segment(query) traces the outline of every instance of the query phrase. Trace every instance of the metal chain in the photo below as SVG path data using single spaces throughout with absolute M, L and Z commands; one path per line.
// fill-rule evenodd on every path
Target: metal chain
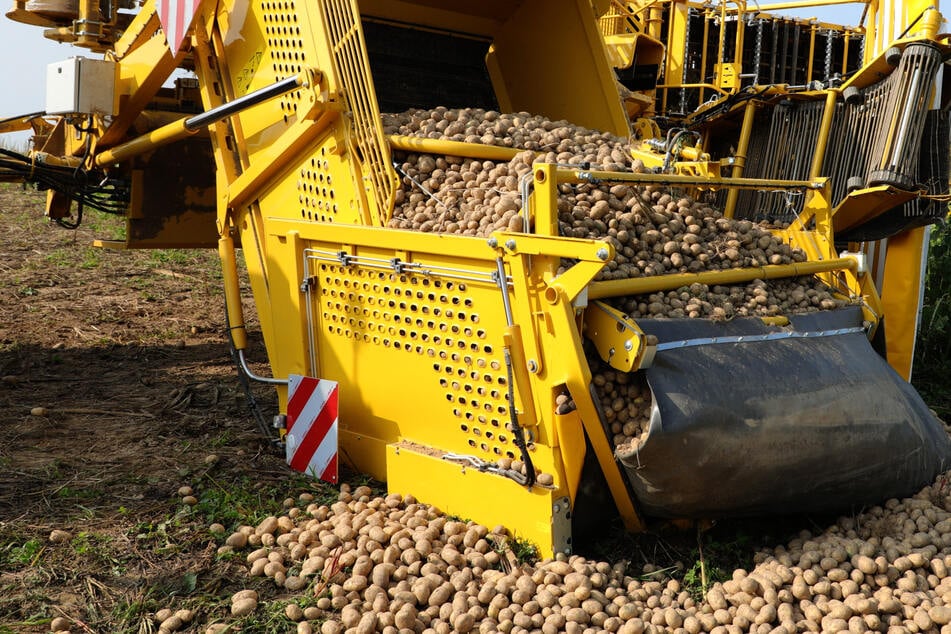
M 682 69 L 681 84 L 687 84 L 687 71 L 690 61 L 691 43 L 690 39 L 691 35 L 691 20 L 693 9 L 688 8 L 686 28 L 685 31 L 685 38 L 684 61 Z M 686 89 L 682 87 L 680 90 L 680 113 L 687 113 L 686 98 Z
M 827 37 L 825 53 L 825 79 L 827 82 L 831 80 L 832 76 L 832 52 L 833 40 L 835 36 L 835 32 L 830 29 L 827 32 Z
M 760 18 L 757 22 L 754 56 L 754 67 L 755 69 L 753 81 L 754 87 L 759 85 L 761 58 L 762 44 L 763 28 L 764 20 Z

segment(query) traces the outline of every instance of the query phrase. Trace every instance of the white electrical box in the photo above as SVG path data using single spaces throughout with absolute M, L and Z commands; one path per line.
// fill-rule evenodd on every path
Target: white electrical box
M 86 114 L 114 115 L 115 76 L 116 70 L 115 63 L 107 60 L 97 60 L 80 57 L 75 57 L 64 61 L 49 64 L 47 70 L 46 99 L 46 113 L 50 115 Z

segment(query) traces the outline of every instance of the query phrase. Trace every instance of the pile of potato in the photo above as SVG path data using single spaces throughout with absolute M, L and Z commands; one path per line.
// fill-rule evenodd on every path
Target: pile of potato
M 413 109 L 400 113 L 385 113 L 381 115 L 384 134 L 392 134 L 481 144 L 522 149 L 534 152 L 554 152 L 558 162 L 569 163 L 578 153 L 578 148 L 598 150 L 606 145 L 621 151 L 613 163 L 603 163 L 603 167 L 630 164 L 630 155 L 623 151 L 624 142 L 613 135 L 583 128 L 564 120 L 552 121 L 544 117 L 523 112 L 517 113 L 504 113 L 478 108 L 450 109 L 442 106 L 431 110 Z
M 603 412 L 603 421 L 616 452 L 627 454 L 635 450 L 646 437 L 648 432 L 652 405 L 652 395 L 642 372 L 626 373 L 611 368 L 599 360 L 592 360 L 592 368 L 599 368 L 593 374 L 592 381 Z
M 643 163 L 632 158 L 628 140 L 527 113 L 506 114 L 478 109 L 435 109 L 382 115 L 385 133 L 503 146 L 524 150 L 508 162 L 402 152 L 394 153 L 403 179 L 390 225 L 395 228 L 486 237 L 496 230 L 524 231 L 520 181 L 537 161 L 617 171 L 644 172 Z M 559 234 L 569 237 L 607 240 L 615 247 L 616 255 L 594 279 L 605 280 L 804 262 L 806 255 L 772 235 L 767 228 L 745 220 L 730 220 L 706 204 L 656 185 L 586 184 L 561 185 L 558 204 Z M 827 290 L 816 303 L 812 296 L 823 292 L 820 284 L 806 279 L 776 285 L 775 301 L 762 302 L 763 282 L 747 288 L 736 287 L 746 295 L 741 302 L 733 290 L 702 290 L 710 306 L 698 305 L 696 310 L 684 310 L 683 316 L 712 316 L 733 314 L 729 306 L 717 306 L 716 299 L 737 307 L 736 314 L 745 314 L 743 307 L 752 304 L 753 314 L 774 314 L 778 311 L 833 307 Z M 678 296 L 642 302 L 649 310 L 631 310 L 639 316 L 678 316 Z
M 839 521 L 816 534 L 805 531 L 785 545 L 756 553 L 752 570 L 736 570 L 729 581 L 712 584 L 699 600 L 673 578 L 576 556 L 561 556 L 532 565 L 516 563 L 511 555 L 505 530 L 451 519 L 408 496 L 374 497 L 369 488 L 342 486 L 339 501 L 329 506 L 289 498 L 285 515 L 269 517 L 256 526 L 241 526 L 219 552 L 243 551 L 248 576 L 270 578 L 285 598 L 295 599 L 284 611 L 300 633 L 318 631 L 323 634 L 415 631 L 428 633 L 505 632 L 671 632 L 678 634 L 749 632 L 951 632 L 951 503 L 948 474 L 910 499 L 890 501 Z M 206 631 L 219 632 L 240 616 L 263 608 L 258 592 L 243 590 L 233 597 L 231 613 Z

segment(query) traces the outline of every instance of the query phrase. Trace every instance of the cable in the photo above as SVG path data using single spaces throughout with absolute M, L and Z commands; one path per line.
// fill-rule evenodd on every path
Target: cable
M 252 391 L 250 381 L 242 366 L 238 350 L 234 343 L 230 322 L 226 308 L 225 315 L 225 328 L 228 339 L 230 356 L 237 369 L 238 381 L 245 395 L 249 411 L 257 423 L 262 434 L 273 447 L 279 448 L 282 443 L 280 438 L 275 437 L 272 426 L 267 421 Z
M 49 165 L 36 160 L 34 156 L 28 156 L 12 150 L 0 148 L 0 177 L 14 179 L 32 183 L 41 191 L 52 190 L 64 195 L 71 206 L 74 201 L 77 205 L 76 219 L 72 221 L 60 218 L 55 221 L 65 228 L 74 229 L 80 225 L 85 208 L 111 214 L 124 214 L 127 210 L 129 198 L 128 185 L 122 181 L 106 178 L 102 174 L 82 169 L 81 165 L 76 167 Z

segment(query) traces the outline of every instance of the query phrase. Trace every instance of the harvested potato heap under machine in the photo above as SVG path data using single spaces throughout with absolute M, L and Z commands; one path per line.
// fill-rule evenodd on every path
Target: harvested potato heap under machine
M 308 376 L 337 382 L 339 450 L 339 460 L 456 515 L 505 526 L 549 552 L 571 550 L 573 523 L 602 510 L 598 493 L 608 492 L 628 528 L 640 528 L 645 516 L 677 518 L 838 509 L 911 493 L 950 465 L 948 434 L 906 381 L 917 310 L 924 229 L 944 214 L 948 177 L 948 115 L 939 87 L 949 42 L 937 33 L 940 14 L 925 7 L 887 49 L 885 33 L 747 13 L 743 6 L 555 0 L 457 2 L 341 0 L 194 3 L 146 2 L 137 13 L 119 3 L 17 2 L 9 17 L 48 28 L 45 35 L 106 54 L 103 60 L 77 58 L 50 68 L 47 113 L 4 122 L 36 129 L 31 157 L 5 152 L 2 176 L 32 180 L 49 190 L 48 215 L 74 227 L 87 207 L 127 215 L 127 240 L 104 247 L 219 247 L 231 335 L 247 374 L 276 385 L 293 467 L 332 474 L 337 452 L 295 432 L 302 408 L 293 404 Z M 274 379 L 250 372 L 235 256 L 242 248 Z

